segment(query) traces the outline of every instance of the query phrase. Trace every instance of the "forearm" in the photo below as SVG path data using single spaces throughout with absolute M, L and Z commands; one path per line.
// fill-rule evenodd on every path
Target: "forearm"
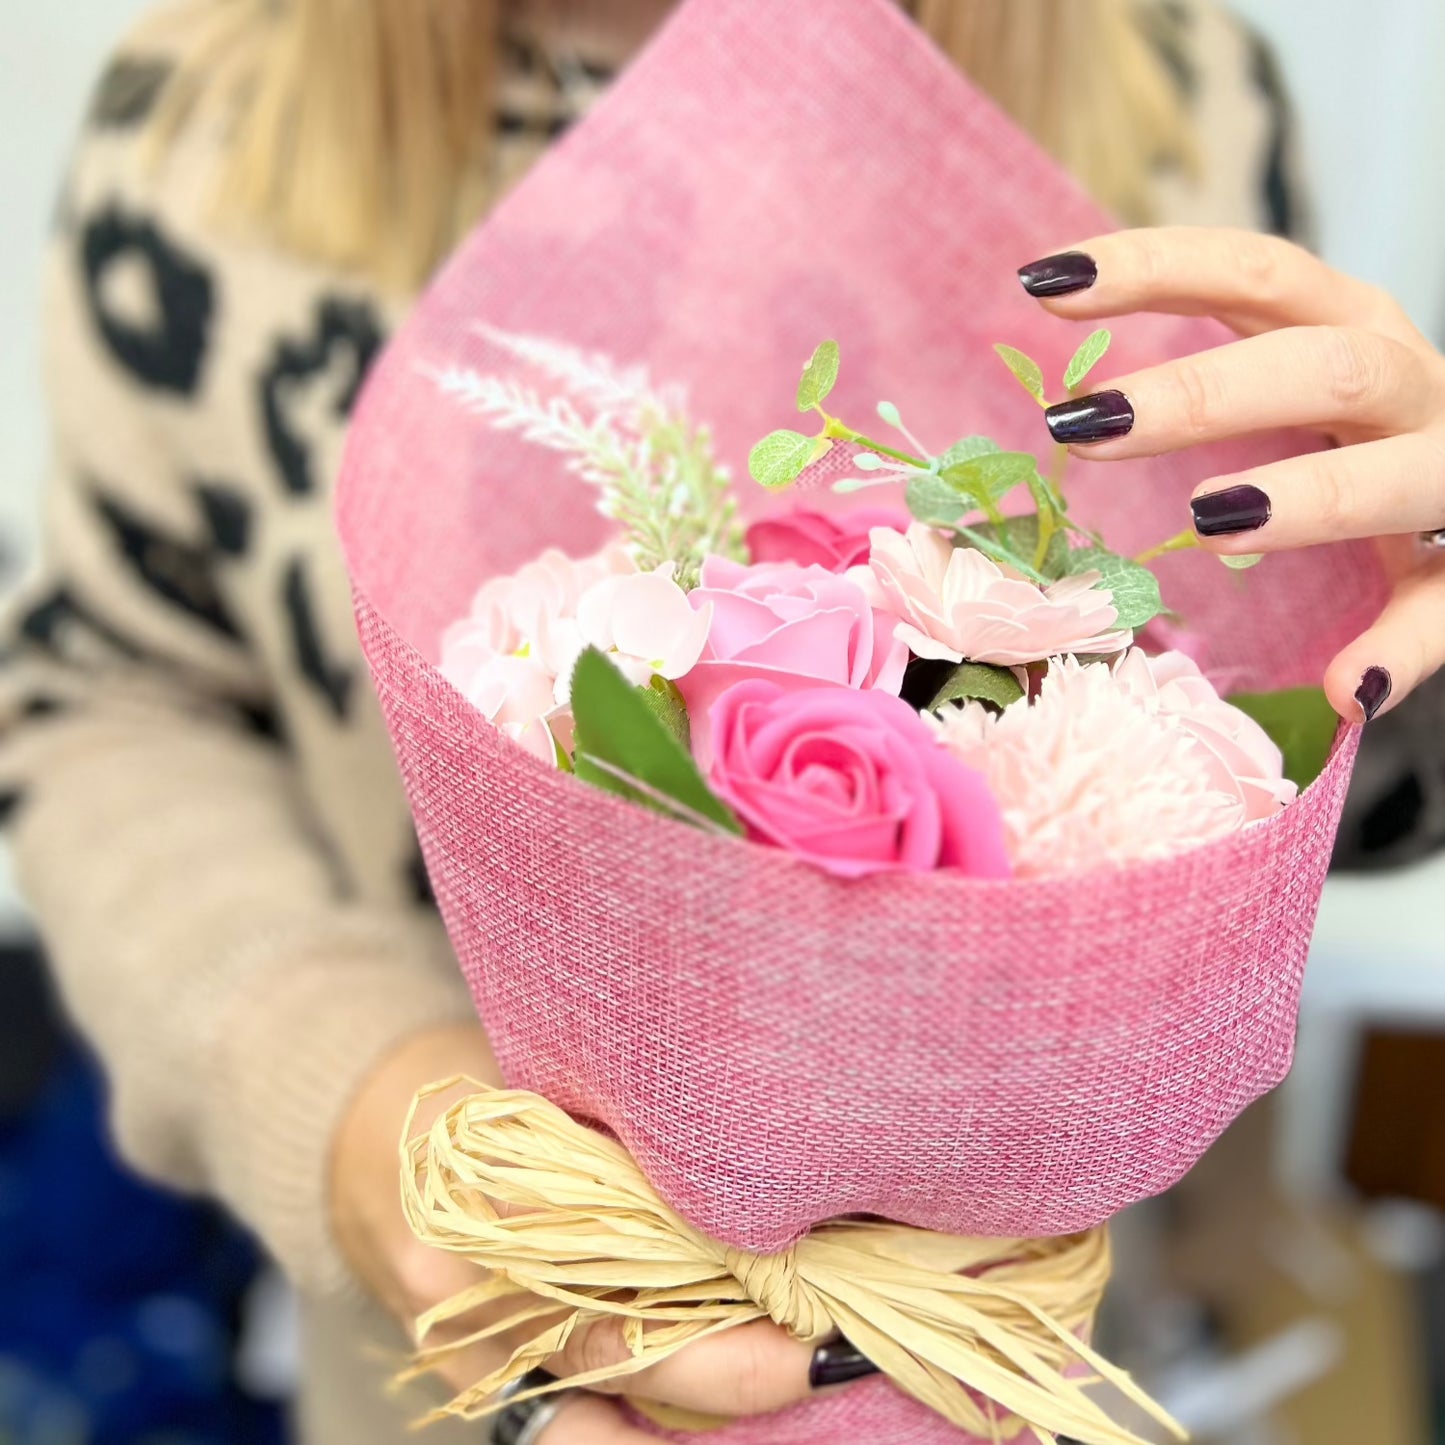
M 275 750 L 197 718 L 127 717 L 96 710 L 34 729 L 6 754 L 6 771 L 24 778 L 13 834 L 16 861 L 69 1006 L 108 1068 L 117 1143 L 141 1170 L 176 1186 L 216 1193 L 249 1223 L 303 1287 L 332 1291 L 347 1282 L 326 1218 L 326 1167 L 333 1132 L 362 1079 L 403 1040 L 420 1030 L 473 1017 L 440 924 L 420 912 L 340 903 L 324 856 L 302 827 L 285 758 Z

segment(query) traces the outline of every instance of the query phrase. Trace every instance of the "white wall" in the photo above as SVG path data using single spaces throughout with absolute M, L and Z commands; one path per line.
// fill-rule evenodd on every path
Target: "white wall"
M 5 200 L 0 226 L 0 547 L 0 585 L 7 586 L 35 545 L 38 483 L 45 453 L 45 434 L 37 364 L 39 324 L 36 282 L 58 180 L 90 86 L 106 52 L 138 8 L 140 0 L 4 0 L 0 12 L 0 194 Z M 0 932 L 20 927 L 21 911 L 0 852 Z
M 37 371 L 38 321 L 35 281 L 59 177 L 90 86 L 107 50 L 139 7 L 139 0 L 5 0 L 0 12 L 0 196 L 4 196 L 4 219 L 0 226 L 0 531 L 23 548 L 33 539 L 36 489 L 44 451 L 44 430 Z
M 1445 340 L 1445 84 L 1445 4 L 1440 0 L 1235 0 L 1235 9 L 1253 20 L 1275 43 L 1298 106 L 1321 227 L 1321 250 L 1338 267 L 1389 288 L 1431 336 Z

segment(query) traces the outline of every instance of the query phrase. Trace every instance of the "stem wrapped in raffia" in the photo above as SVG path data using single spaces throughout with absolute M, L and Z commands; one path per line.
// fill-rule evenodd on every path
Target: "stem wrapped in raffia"
M 535 1324 L 536 1332 L 508 1361 L 429 1417 L 483 1418 L 498 1409 L 501 1389 L 560 1350 L 574 1332 L 609 1316 L 622 1319 L 632 1358 L 565 1383 L 584 1388 L 646 1368 L 706 1336 L 769 1317 L 801 1339 L 819 1340 L 839 1330 L 903 1389 L 958 1427 L 988 1439 L 1071 1437 L 1085 1445 L 1145 1445 L 1137 1435 L 1113 1422 L 1085 1387 L 1104 1379 L 1177 1437 L 1185 1433 L 1142 1390 L 1085 1343 L 1109 1275 L 1109 1246 L 1104 1228 L 1052 1239 L 962 1238 L 889 1223 L 842 1220 L 819 1226 L 786 1252 L 764 1256 L 735 1250 L 697 1231 L 663 1202 L 626 1150 L 536 1095 L 478 1087 L 415 1136 L 410 1123 L 402 1147 L 404 1205 L 414 1234 L 423 1242 L 466 1257 L 489 1272 L 482 1282 L 430 1311 L 418 1323 L 420 1338 L 485 1306 L 513 1305 L 466 1338 L 421 1350 L 405 1379 L 429 1371 L 478 1341 Z M 416 1104 L 465 1081 L 452 1079 L 422 1091 Z

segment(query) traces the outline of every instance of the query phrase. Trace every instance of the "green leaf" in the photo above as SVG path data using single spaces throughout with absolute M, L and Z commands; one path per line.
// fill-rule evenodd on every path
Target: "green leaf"
M 800 412 L 808 412 L 821 404 L 836 386 L 840 368 L 840 346 L 835 340 L 827 340 L 820 344 L 804 368 L 797 395 L 797 407 Z
M 929 704 L 927 710 L 935 711 L 952 702 L 972 700 L 982 701 L 1003 709 L 1025 697 L 1025 692 L 1012 671 L 1006 668 L 976 663 L 964 663 L 954 669 Z
M 1008 550 L 1028 565 L 1031 573 L 1039 538 L 1039 518 L 1035 515 L 1025 515 L 1007 520 L 1004 530 Z M 1043 578 L 1047 581 L 1058 580 L 1069 572 L 1070 553 L 1065 533 L 1061 530 L 1055 532 L 1050 541 L 1042 569 Z
M 1284 753 L 1284 775 L 1304 789 L 1318 777 L 1326 765 L 1340 722 L 1339 718 L 1322 690 L 1315 686 L 1264 693 L 1234 695 L 1228 699 L 1262 726 Z
M 988 450 L 980 450 L 973 458 L 954 462 L 939 474 L 917 474 L 910 480 L 906 495 L 907 505 L 916 519 L 935 526 L 951 526 L 968 512 L 984 511 L 996 525 L 1004 525 L 996 503 L 1036 471 L 1035 459 L 1027 454 L 1001 452 L 990 442 Z M 949 452 L 957 452 L 965 443 L 958 443 Z
M 989 438 L 981 436 L 970 436 L 961 439 L 945 451 L 939 459 L 940 470 L 987 455 L 998 453 L 1000 449 L 996 442 Z
M 940 477 L 932 474 L 917 474 L 909 480 L 905 494 L 906 505 L 915 519 L 930 526 L 950 527 L 969 511 L 974 509 L 970 502 Z
M 1219 560 L 1231 570 L 1242 571 L 1250 569 L 1260 564 L 1264 559 L 1264 554 L 1242 554 L 1244 555 L 1221 556 Z
M 946 466 L 941 471 L 942 479 L 969 495 L 979 497 L 981 507 L 999 501 L 1017 486 L 1026 483 L 1037 474 L 1037 461 L 1031 454 L 995 451 Z
M 653 714 L 679 742 L 685 748 L 690 748 L 690 721 L 682 694 L 673 682 L 660 676 L 654 676 L 647 687 L 637 689 L 638 693 Z
M 1094 332 L 1081 344 L 1068 365 L 1064 378 L 1065 387 L 1071 391 L 1081 383 L 1106 353 L 1113 339 L 1108 329 L 1099 329 Z
M 1015 348 L 999 343 L 994 349 L 1027 392 L 1041 405 L 1045 405 L 1044 382 L 1041 368 L 1034 360 Z
M 761 440 L 753 449 L 749 458 L 749 471 L 754 480 L 769 490 L 780 490 L 789 486 L 815 458 L 817 438 L 805 436 L 792 430 L 778 430 Z
M 1066 509 L 1066 505 L 1053 483 L 1035 467 L 1024 478 L 1035 506 L 1039 513 L 1052 512 L 1056 520 L 1056 527 L 1060 526 L 1063 513 Z
M 575 772 L 580 779 L 684 821 L 713 825 L 734 834 L 743 831 L 732 813 L 709 789 L 692 758 L 640 689 L 633 686 L 599 650 L 589 647 L 580 657 L 572 680 L 571 705 L 575 720 Z
M 1100 548 L 1088 548 L 1074 551 L 1069 555 L 1068 572 L 1071 576 L 1095 570 L 1102 575 L 1098 585 L 1110 590 L 1118 617 L 1118 626 L 1137 630 L 1165 611 L 1157 578 L 1148 568 L 1127 558 Z

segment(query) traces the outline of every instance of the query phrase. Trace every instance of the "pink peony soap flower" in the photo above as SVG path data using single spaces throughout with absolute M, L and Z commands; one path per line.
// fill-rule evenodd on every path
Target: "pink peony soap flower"
M 579 601 L 576 622 L 576 648 L 557 678 L 557 702 L 567 702 L 575 659 L 583 647 L 595 647 L 609 654 L 614 663 L 635 685 L 645 685 L 655 675 L 675 681 L 695 666 L 706 643 L 712 618 L 711 606 L 695 609 L 680 586 L 673 579 L 675 567 L 670 562 L 652 572 L 610 577 L 590 588 Z
M 554 739 L 569 739 L 572 721 L 556 697 L 558 677 L 571 668 L 579 649 L 577 614 L 587 592 L 610 579 L 636 575 L 636 567 L 622 546 L 612 546 L 579 561 L 552 548 L 514 574 L 489 580 L 476 594 L 469 615 L 448 628 L 442 639 L 440 670 L 489 720 L 543 760 L 556 765 Z
M 792 692 L 769 681 L 752 680 L 730 687 L 712 704 L 710 724 L 716 750 L 708 773 L 711 786 L 729 803 L 755 840 L 778 846 L 838 877 L 855 878 L 879 872 L 926 872 L 947 867 L 984 879 L 1010 876 L 998 806 L 981 776 L 940 747 L 917 713 L 901 699 L 882 692 L 830 687 Z
M 817 565 L 835 573 L 844 573 L 851 567 L 867 563 L 870 549 L 870 532 L 877 527 L 904 533 L 912 522 L 909 514 L 902 508 L 864 507 L 833 514 L 800 508 L 755 522 L 747 531 L 746 543 L 754 564 L 789 562 L 804 566 Z
M 948 539 L 925 525 L 913 524 L 903 536 L 882 528 L 871 536 L 870 568 L 883 604 L 901 619 L 897 634 L 921 658 L 959 662 L 966 660 L 1009 666 L 1022 665 L 1066 653 L 1107 654 L 1122 651 L 1132 643 L 1132 632 L 1116 627 L 1117 615 L 1110 592 L 1094 585 L 1100 579 L 1095 572 L 1066 578 L 1042 588 L 1005 570 L 973 548 L 955 548 Z
M 1213 693 L 1170 691 L 1180 679 L 1178 655 L 1152 660 L 1135 650 L 1115 664 L 1053 659 L 1036 698 L 997 714 L 976 703 L 944 710 L 933 722 L 948 749 L 986 778 L 1002 809 L 1009 856 L 1019 877 L 1046 877 L 1169 857 L 1237 831 L 1259 813 L 1251 797 L 1272 787 L 1277 811 L 1294 791 L 1282 778 L 1282 760 L 1257 748 L 1255 739 L 1237 755 L 1202 739 L 1201 733 L 1239 738 L 1218 712 L 1230 708 Z
M 690 604 L 700 612 L 712 609 L 707 641 L 700 662 L 677 683 L 689 708 L 694 751 L 705 768 L 709 759 L 709 712 L 719 693 L 741 681 L 760 677 L 791 689 L 825 686 L 899 693 L 908 659 L 907 647 L 895 637 L 895 618 L 875 610 L 859 583 L 816 566 L 803 567 L 787 563 L 746 566 L 711 556 L 702 564 L 701 585 L 689 595 Z
M 462 650 L 456 647 L 443 662 L 443 671 L 490 722 L 541 760 L 555 766 L 558 759 L 551 724 L 557 713 L 553 699 L 555 679 L 534 655 L 495 653 L 482 659 L 468 656 L 464 673 L 458 669 Z
M 562 625 L 575 619 L 582 594 L 608 577 L 637 573 L 635 564 L 622 546 L 614 545 L 583 559 L 573 559 L 556 549 L 549 549 L 514 573 L 487 581 L 475 595 L 468 616 L 452 625 L 442 637 L 442 671 L 465 693 L 465 679 L 454 674 L 468 667 L 467 659 L 522 652 L 540 655 L 541 664 L 556 674 L 575 642 Z

